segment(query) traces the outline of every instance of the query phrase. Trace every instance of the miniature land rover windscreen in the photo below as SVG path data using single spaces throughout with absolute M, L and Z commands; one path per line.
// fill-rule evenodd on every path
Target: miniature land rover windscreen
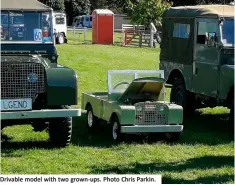
M 224 22 L 223 20 L 222 29 L 222 40 L 223 44 L 228 45 L 234 46 L 234 19 L 225 18 Z
M 51 13 L 49 12 L 28 12 L 8 11 L 1 11 L 1 42 L 4 43 L 14 42 L 15 43 L 19 42 L 20 43 L 30 42 L 43 43 L 53 43 L 52 24 Z
M 108 74 L 108 88 L 109 94 L 115 93 L 119 93 L 123 95 L 119 98 L 122 99 L 128 98 L 139 99 L 147 99 L 156 101 L 156 100 L 160 101 L 164 101 L 165 99 L 164 72 L 160 70 L 159 71 L 151 70 L 119 70 L 115 71 L 109 71 Z

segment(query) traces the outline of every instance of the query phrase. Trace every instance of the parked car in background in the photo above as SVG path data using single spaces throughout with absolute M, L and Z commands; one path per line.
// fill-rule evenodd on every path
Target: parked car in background
M 56 37 L 56 43 L 59 44 L 67 43 L 67 23 L 66 14 L 64 13 L 54 12 L 53 15 L 54 32 L 54 33 Z
M 67 43 L 67 22 L 66 15 L 65 13 L 57 12 L 53 12 L 52 16 L 53 22 L 52 20 L 53 25 L 55 38 L 56 44 L 60 44 Z M 46 27 L 48 23 L 49 25 L 49 16 L 47 15 L 43 15 L 44 24 Z
M 73 20 L 72 26 L 79 27 L 84 27 L 91 28 L 92 26 L 92 16 L 90 15 L 84 15 L 80 16 L 76 16 Z

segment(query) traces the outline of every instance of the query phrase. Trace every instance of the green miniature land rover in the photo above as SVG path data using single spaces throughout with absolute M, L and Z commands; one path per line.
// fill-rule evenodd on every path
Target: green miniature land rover
M 70 106 L 77 104 L 77 76 L 74 70 L 58 65 L 57 62 L 58 57 L 54 42 L 52 19 L 52 9 L 35 0 L 22 0 L 18 1 L 12 0 L 1 0 L 1 129 L 7 126 L 22 124 L 31 124 L 35 131 L 41 131 L 47 128 L 49 132 L 50 140 L 55 146 L 63 147 L 69 144 L 71 139 L 72 125 L 72 117 L 80 116 L 81 112 L 80 109 L 71 109 Z M 43 18 L 45 14 L 50 18 L 46 22 Z
M 101 119 L 102 120 L 111 125 L 110 135 L 114 141 L 121 141 L 126 134 L 146 134 L 161 135 L 158 133 L 163 133 L 163 135 L 167 141 L 176 141 L 180 138 L 180 134 L 183 130 L 183 107 L 166 101 L 165 100 L 165 88 L 164 71 L 146 70 L 110 70 L 108 73 L 108 92 L 83 92 L 82 97 L 82 105 L 81 107 L 87 111 L 86 121 L 87 127 L 91 130 L 95 131 Z
M 195 109 L 200 108 L 207 107 L 224 106 L 229 108 L 232 116 L 234 115 L 234 5 L 199 5 L 195 6 L 173 7 L 165 11 L 162 22 L 162 37 L 160 59 L 160 69 L 164 70 L 167 83 L 172 85 L 171 95 L 170 97 L 171 101 L 183 106 L 185 115 L 192 115 Z

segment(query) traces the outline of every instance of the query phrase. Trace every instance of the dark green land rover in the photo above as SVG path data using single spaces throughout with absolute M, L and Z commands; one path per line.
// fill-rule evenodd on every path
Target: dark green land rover
M 208 107 L 223 106 L 228 107 L 231 111 L 231 116 L 234 116 L 234 5 L 202 5 L 196 6 L 173 7 L 164 12 L 162 24 L 162 36 L 160 60 L 160 69 L 165 71 L 165 76 L 167 83 L 172 85 L 171 96 L 171 101 L 183 106 L 185 115 L 193 113 L 195 109 L 199 108 Z
M 19 124 L 31 124 L 35 131 L 41 131 L 45 129 L 49 131 L 50 140 L 55 146 L 64 147 L 70 143 L 72 130 L 72 117 L 80 116 L 81 112 L 79 109 L 71 109 L 70 106 L 77 104 L 77 76 L 74 70 L 62 66 L 57 64 L 58 55 L 54 44 L 54 40 L 52 20 L 52 14 L 53 12 L 51 8 L 35 0 L 1 0 L 1 129 L 7 126 Z M 49 17 L 48 21 L 44 19 L 45 15 Z

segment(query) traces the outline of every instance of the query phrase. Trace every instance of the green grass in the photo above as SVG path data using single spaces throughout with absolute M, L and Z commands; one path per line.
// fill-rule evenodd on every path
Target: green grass
M 228 114 L 228 110 L 224 108 L 208 108 L 197 111 L 194 118 L 184 120 L 184 131 L 178 144 L 167 144 L 160 140 L 155 141 L 149 138 L 143 137 L 128 137 L 125 142 L 118 144 L 112 144 L 110 136 L 110 128 L 106 126 L 98 129 L 96 133 L 90 135 L 85 127 L 84 116 L 74 119 L 72 143 L 69 147 L 60 149 L 52 148 L 48 141 L 48 135 L 45 131 L 40 133 L 33 132 L 31 126 L 17 126 L 9 127 L 4 129 L 4 134 L 7 135 L 9 140 L 2 142 L 1 159 L 1 174 L 108 174 L 112 173 L 119 174 L 162 174 L 164 183 L 234 183 L 234 126 L 232 122 L 227 120 Z M 69 44 L 61 45 L 57 45 L 59 55 L 59 63 L 72 68 L 76 70 L 78 75 L 79 93 L 79 98 L 83 91 L 102 91 L 107 90 L 106 78 L 107 74 L 107 70 L 116 69 L 157 69 L 159 64 L 159 49 L 124 47 L 116 46 L 93 45 L 88 42 L 85 44 L 81 42 L 69 40 Z M 79 99 L 79 105 L 76 107 L 80 107 L 80 97 Z

